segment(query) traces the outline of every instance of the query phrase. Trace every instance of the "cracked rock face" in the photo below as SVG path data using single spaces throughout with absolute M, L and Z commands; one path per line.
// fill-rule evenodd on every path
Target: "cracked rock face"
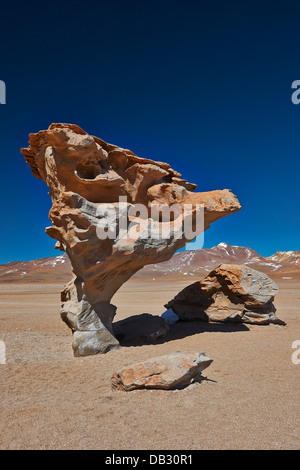
M 109 144 L 98 138 L 90 135 L 76 125 L 66 124 L 51 124 L 49 129 L 30 135 L 29 147 L 21 150 L 35 177 L 45 180 L 53 203 L 49 216 L 52 226 L 45 229 L 49 236 L 57 240 L 56 247 L 67 253 L 72 264 L 74 279 L 64 287 L 61 295 L 62 303 L 61 317 L 73 331 L 73 349 L 76 356 L 103 353 L 120 346 L 113 333 L 112 323 L 117 308 L 110 302 L 113 296 L 123 283 L 145 265 L 166 261 L 180 248 L 186 244 L 187 238 L 177 236 L 188 218 L 195 226 L 198 204 L 204 207 L 203 231 L 207 229 L 211 223 L 240 209 L 240 205 L 236 197 L 227 189 L 201 193 L 193 193 L 197 185 L 186 182 L 169 164 L 138 157 L 131 151 Z M 182 220 L 174 214 L 167 237 L 159 238 L 151 235 L 145 236 L 149 227 L 153 227 L 153 216 L 151 210 L 156 204 L 175 205 L 182 208 L 188 204 L 189 209 Z M 158 216 L 154 224 L 156 232 L 162 230 L 166 221 Z M 109 238 L 99 235 L 99 223 L 102 231 L 109 232 Z M 144 206 L 147 214 L 137 211 L 138 205 Z M 136 232 L 136 225 L 140 226 L 140 232 Z
M 278 290 L 277 284 L 266 274 L 242 265 L 230 265 L 222 264 L 215 269 L 203 279 L 188 286 L 181 291 L 170 301 L 164 306 L 168 309 L 172 309 L 178 316 L 182 320 L 201 320 L 211 322 L 239 322 L 257 324 L 267 324 L 272 323 L 285 325 L 285 322 L 279 319 L 275 314 L 276 309 L 272 302 Z

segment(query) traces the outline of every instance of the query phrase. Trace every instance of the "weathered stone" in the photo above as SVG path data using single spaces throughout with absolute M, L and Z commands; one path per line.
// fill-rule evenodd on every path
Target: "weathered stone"
M 265 324 L 274 323 L 283 325 L 286 324 L 275 315 L 276 309 L 272 302 L 278 290 L 277 284 L 267 275 L 245 266 L 237 265 L 228 265 L 222 264 L 215 269 L 203 279 L 188 286 L 181 291 L 170 301 L 164 307 L 171 309 L 178 315 L 181 320 L 201 320 L 211 322 L 223 322 L 227 321 L 260 324 Z
M 70 124 L 52 124 L 49 129 L 30 135 L 29 147 L 21 150 L 32 170 L 33 175 L 44 180 L 48 186 L 53 204 L 49 214 L 52 225 L 46 229 L 47 234 L 58 241 L 56 247 L 66 252 L 70 259 L 75 277 L 62 291 L 62 318 L 73 331 L 73 346 L 75 355 L 82 355 L 100 353 L 116 347 L 116 340 L 113 335 L 112 323 L 117 309 L 110 301 L 121 285 L 145 265 L 166 261 L 187 242 L 187 238 L 179 236 L 186 221 L 195 222 L 199 204 L 204 207 L 204 231 L 212 222 L 241 209 L 236 197 L 228 190 L 199 193 L 192 193 L 196 186 L 187 182 L 166 163 L 137 157 L 133 152 L 107 143 L 88 134 L 78 126 Z M 153 221 L 151 209 L 162 202 L 170 207 L 174 202 L 182 208 L 189 203 L 189 210 L 182 221 L 175 217 L 170 226 L 169 237 L 144 236 Z M 138 203 L 146 207 L 146 214 L 134 217 L 128 213 L 136 208 Z M 111 237 L 101 239 L 98 226 L 106 227 Z M 158 219 L 154 224 L 156 232 L 160 234 L 165 222 Z M 136 234 L 136 222 L 140 224 L 141 232 Z M 119 197 L 127 199 L 120 204 Z M 122 223 L 125 219 L 125 229 Z
M 189 352 L 178 352 L 171 354 L 150 359 L 146 361 L 128 366 L 113 374 L 111 381 L 112 383 L 112 388 L 127 391 L 146 388 L 151 389 L 163 389 L 167 390 L 184 388 L 194 382 L 200 380 L 202 371 L 208 367 L 212 363 L 212 359 L 206 356 L 205 353 L 194 351 Z
M 118 341 L 107 329 L 103 327 L 102 330 L 86 331 L 79 331 L 81 330 L 74 331 L 73 338 L 73 344 L 74 356 L 86 356 L 95 354 L 100 353 L 105 353 L 109 351 L 109 350 L 118 349 L 120 346 Z

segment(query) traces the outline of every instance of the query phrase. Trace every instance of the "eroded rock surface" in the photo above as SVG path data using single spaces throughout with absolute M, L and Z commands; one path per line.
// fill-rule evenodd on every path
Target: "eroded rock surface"
M 240 209 L 238 199 L 227 189 L 201 193 L 192 193 L 197 185 L 186 182 L 169 164 L 138 157 L 131 151 L 109 144 L 98 138 L 90 135 L 76 125 L 66 124 L 52 124 L 48 129 L 30 135 L 29 147 L 21 150 L 35 177 L 45 180 L 48 185 L 53 204 L 49 214 L 52 225 L 46 229 L 47 234 L 58 241 L 55 246 L 68 254 L 75 277 L 62 290 L 62 318 L 73 331 L 73 347 L 75 356 L 101 353 L 117 348 L 119 344 L 113 333 L 112 323 L 117 308 L 110 302 L 113 296 L 122 284 L 145 265 L 166 261 L 188 241 L 185 237 L 178 237 L 183 224 L 176 216 L 171 223 L 169 236 L 161 239 L 151 236 L 145 237 L 145 231 L 154 222 L 150 215 L 151 206 L 163 203 L 169 206 L 176 204 L 181 207 L 189 204 L 190 210 L 185 214 L 184 223 L 188 219 L 195 223 L 198 203 L 204 207 L 204 231 L 213 222 Z M 130 209 L 136 209 L 137 204 L 144 204 L 147 213 L 136 217 L 130 216 Z M 98 224 L 107 226 L 111 238 L 99 239 Z M 158 218 L 154 223 L 156 232 L 160 231 L 166 222 Z M 134 226 L 129 227 L 129 222 L 139 223 L 142 231 L 137 235 Z M 125 231 L 121 221 L 125 218 L 128 227 Z M 120 204 L 119 197 L 127 200 Z M 111 213 L 113 207 L 116 217 Z
M 222 264 L 215 269 L 203 279 L 188 286 L 181 291 L 170 301 L 164 306 L 168 309 L 171 309 L 178 315 L 181 320 L 201 320 L 211 322 L 239 322 L 257 324 L 265 324 L 274 323 L 283 325 L 286 324 L 275 315 L 276 309 L 273 303 L 274 298 L 278 290 L 277 284 L 267 275 L 263 273 L 242 265 L 230 265 Z
M 178 352 L 171 354 L 150 359 L 146 361 L 128 366 L 113 374 L 111 381 L 113 389 L 128 391 L 145 388 L 150 389 L 163 389 L 167 390 L 172 389 L 183 388 L 195 381 L 199 381 L 201 377 L 201 372 L 209 366 L 213 360 L 206 356 L 204 352 L 193 351 L 189 352 Z

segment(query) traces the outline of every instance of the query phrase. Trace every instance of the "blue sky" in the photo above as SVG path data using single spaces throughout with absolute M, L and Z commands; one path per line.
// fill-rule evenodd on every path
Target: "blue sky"
M 1 7 L 1 54 L 0 79 L 5 81 L 7 89 L 7 105 L 0 105 L 1 210 L 0 263 L 58 255 L 53 241 L 44 233 L 51 204 L 45 183 L 34 178 L 19 151 L 20 147 L 27 146 L 28 134 L 46 128 L 53 122 L 77 123 L 88 132 L 114 144 L 133 150 L 137 155 L 168 162 L 189 181 L 197 183 L 199 191 L 229 188 L 237 195 L 242 205 L 240 212 L 216 222 L 205 234 L 205 247 L 211 247 L 222 241 L 235 245 L 249 246 L 266 256 L 280 250 L 299 250 L 300 213 L 299 208 L 299 193 L 300 107 L 291 103 L 292 82 L 300 78 L 300 3 L 296 1 L 184 1 L 87 1 L 83 3 L 75 0 L 46 5 L 41 2 L 8 3 Z

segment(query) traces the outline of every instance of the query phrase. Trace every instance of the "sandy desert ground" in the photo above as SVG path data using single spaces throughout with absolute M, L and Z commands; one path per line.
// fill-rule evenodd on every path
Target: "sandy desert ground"
M 300 366 L 291 362 L 293 340 L 300 340 L 300 279 L 279 281 L 280 290 L 275 302 L 279 316 L 288 323 L 286 327 L 278 326 L 221 325 L 196 322 L 176 324 L 165 340 L 155 345 L 136 344 L 102 355 L 74 359 L 71 347 L 71 332 L 59 317 L 61 284 L 0 285 L 0 339 L 6 342 L 7 363 L 0 366 L 1 401 L 0 406 L 0 449 L 7 449 L 174 449 L 179 450 L 202 449 L 300 449 L 300 405 L 299 390 Z M 131 392 L 111 391 L 110 378 L 113 372 L 126 365 L 170 352 L 196 349 L 205 352 L 215 361 L 204 373 L 205 379 L 195 387 L 179 391 L 142 390 Z M 163 305 L 191 281 L 174 280 L 158 281 L 132 280 L 125 284 L 115 297 L 114 302 L 118 307 L 117 321 L 129 316 L 145 313 L 160 314 L 164 311 Z

